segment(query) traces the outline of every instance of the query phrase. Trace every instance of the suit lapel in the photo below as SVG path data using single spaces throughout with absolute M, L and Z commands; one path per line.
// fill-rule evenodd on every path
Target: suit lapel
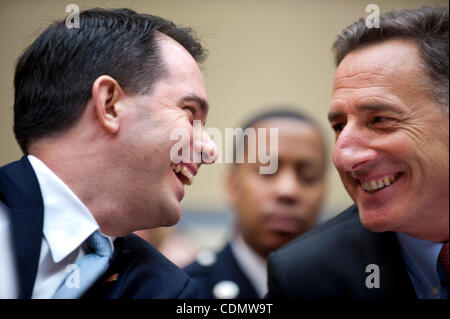
M 38 267 L 42 237 L 42 226 L 43 222 L 42 215 L 43 209 L 41 208 L 40 212 L 35 208 L 33 208 L 20 210 L 16 209 L 11 210 L 11 221 L 13 236 L 14 250 L 16 257 L 16 262 L 19 280 L 19 298 L 31 298 Z
M 236 298 L 242 299 L 243 298 L 259 298 L 258 294 L 247 276 L 239 265 L 237 260 L 232 250 L 229 242 L 219 256 L 219 260 L 217 261 L 219 269 L 219 273 L 227 279 L 231 279 L 235 281 L 239 287 L 239 294 Z
M 109 268 L 86 292 L 82 297 L 88 299 L 97 298 L 120 298 L 121 296 L 119 289 L 124 280 L 129 267 L 133 265 L 133 256 L 132 251 L 123 248 L 124 238 L 116 238 L 114 242 L 114 251 Z
M 43 204 L 42 197 L 37 179 L 33 169 L 26 157 L 23 157 L 20 161 L 9 164 L 0 169 L 0 192 L 9 212 L 12 232 L 12 240 L 14 253 L 16 257 L 16 268 L 18 272 L 19 284 L 19 298 L 31 298 L 33 288 L 36 276 L 39 260 L 42 239 L 43 219 Z
M 363 258 L 364 266 L 372 264 L 377 265 L 379 269 L 380 279 L 380 288 L 367 289 L 368 294 L 367 298 L 398 298 L 402 299 L 417 298 L 416 294 L 409 277 L 406 266 L 401 256 L 400 250 L 395 233 L 391 232 L 374 233 L 364 229 Z M 371 273 L 367 273 L 368 277 Z

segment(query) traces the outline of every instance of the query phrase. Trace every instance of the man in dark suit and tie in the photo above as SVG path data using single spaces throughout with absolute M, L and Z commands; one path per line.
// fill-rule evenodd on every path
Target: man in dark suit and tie
M 263 298 L 267 292 L 267 256 L 273 251 L 315 226 L 320 212 L 325 194 L 327 157 L 326 147 L 319 126 L 309 117 L 291 109 L 276 109 L 257 114 L 241 127 L 244 132 L 255 129 L 255 138 L 251 134 L 244 140 L 237 137 L 235 154 L 245 154 L 243 162 L 231 164 L 226 179 L 226 193 L 235 214 L 235 226 L 231 239 L 218 254 L 205 255 L 203 251 L 197 260 L 185 268 L 186 272 L 199 282 L 202 298 L 227 298 L 250 299 Z M 269 131 L 277 128 L 277 169 L 269 174 L 261 174 L 260 167 L 268 165 L 258 161 L 252 161 L 251 151 L 264 154 L 268 153 L 256 132 L 263 129 Z
M 364 18 L 345 29 L 334 44 L 337 68 L 334 80 L 331 105 L 328 117 L 336 136 L 333 154 L 333 161 L 347 190 L 356 204 L 337 217 L 273 253 L 269 258 L 269 298 L 448 298 L 449 182 L 449 121 L 448 78 L 449 67 L 448 8 L 422 8 L 415 10 L 401 10 L 386 13 L 380 16 L 379 27 L 368 27 Z
M 159 17 L 142 14 L 126 9 L 110 10 L 95 9 L 80 12 L 79 27 L 69 28 L 64 21 L 57 21 L 45 30 L 25 51 L 18 61 L 15 74 L 14 127 L 15 136 L 25 155 L 22 159 L 0 168 L 0 193 L 2 226 L 9 222 L 11 252 L 15 258 L 8 260 L 15 270 L 17 280 L 9 282 L 11 294 L 2 294 L 8 297 L 29 298 L 187 298 L 198 297 L 198 288 L 194 281 L 144 241 L 131 233 L 135 230 L 174 225 L 180 218 L 180 201 L 184 195 L 184 185 L 191 183 L 201 163 L 188 157 L 175 161 L 171 155 L 176 141 L 170 133 L 182 129 L 190 136 L 182 147 L 194 148 L 189 154 L 208 154 L 208 164 L 215 161 L 215 146 L 205 133 L 193 138 L 193 123 L 197 120 L 203 124 L 207 116 L 208 106 L 202 75 L 197 64 L 204 56 L 202 47 L 189 30 Z

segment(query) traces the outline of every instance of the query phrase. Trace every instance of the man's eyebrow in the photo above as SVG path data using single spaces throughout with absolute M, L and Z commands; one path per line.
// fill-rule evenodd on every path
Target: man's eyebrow
M 330 111 L 328 114 L 328 121 L 331 122 L 335 121 L 340 118 L 344 116 L 344 112 L 340 111 Z
M 206 116 L 208 114 L 209 106 L 207 101 L 197 95 L 193 94 L 194 95 L 189 95 L 182 98 L 182 102 L 193 102 L 199 105 L 200 108 L 202 113 Z
M 388 104 L 380 103 L 373 103 L 369 104 L 365 104 L 357 107 L 357 111 L 360 112 L 376 111 L 377 112 L 390 112 L 399 115 L 403 114 L 403 112 L 396 107 Z M 328 113 L 328 118 L 329 122 L 332 122 L 336 120 L 341 117 L 345 116 L 345 113 L 341 111 L 332 111 Z
M 370 104 L 365 104 L 359 107 L 358 108 L 359 111 L 382 111 L 394 113 L 400 115 L 403 113 L 401 110 L 394 106 L 389 104 L 379 103 L 372 103 Z

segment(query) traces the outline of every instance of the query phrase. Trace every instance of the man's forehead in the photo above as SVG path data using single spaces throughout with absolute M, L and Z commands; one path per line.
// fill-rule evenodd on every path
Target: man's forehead
M 183 66 L 187 66 L 195 68 L 198 68 L 197 62 L 195 60 L 192 56 L 182 45 L 172 38 L 162 33 L 157 31 L 156 35 L 156 39 L 158 43 L 162 58 L 164 62 L 170 66 L 175 64 L 177 67 Z
M 199 104 L 200 108 L 207 113 L 208 107 L 208 101 L 204 84 L 203 76 L 197 63 L 190 53 L 185 48 L 172 38 L 158 31 L 158 38 L 162 59 L 166 69 L 167 74 L 158 84 L 166 87 L 165 93 L 178 96 L 184 101 L 191 102 Z
M 156 30 L 155 33 L 155 38 L 158 43 L 161 47 L 170 47 L 174 48 L 183 49 L 185 50 L 178 42 L 171 37 L 161 32 Z
M 408 72 L 421 72 L 419 51 L 416 44 L 406 40 L 396 39 L 373 45 L 359 49 L 348 54 L 341 62 L 336 71 L 334 85 L 345 86 L 345 83 L 359 82 L 369 84 L 375 81 L 379 81 L 379 78 L 397 76 Z

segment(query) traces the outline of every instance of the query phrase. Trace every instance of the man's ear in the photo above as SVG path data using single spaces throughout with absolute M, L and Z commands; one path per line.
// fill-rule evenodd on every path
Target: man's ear
M 118 110 L 117 103 L 124 95 L 123 91 L 117 81 L 113 78 L 106 75 L 102 75 L 96 79 L 92 87 L 92 97 L 98 120 L 107 131 L 111 133 L 117 133 L 119 126 Z

